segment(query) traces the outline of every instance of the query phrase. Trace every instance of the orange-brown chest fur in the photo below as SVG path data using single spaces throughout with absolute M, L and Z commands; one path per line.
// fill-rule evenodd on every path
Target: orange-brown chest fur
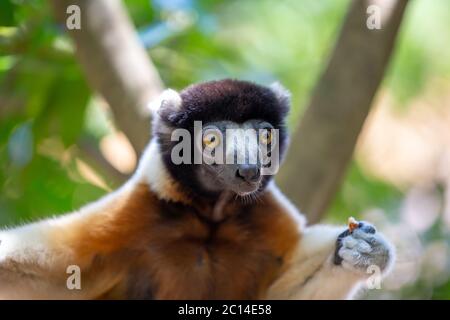
M 294 219 L 287 214 L 270 194 L 263 197 L 257 205 L 246 206 L 233 204 L 233 210 L 237 211 L 220 223 L 212 223 L 201 217 L 195 208 L 188 206 L 158 200 L 154 194 L 148 191 L 147 186 L 140 186 L 127 202 L 133 205 L 120 208 L 122 218 L 115 222 L 120 228 L 113 230 L 114 236 L 109 235 L 107 239 L 91 239 L 90 246 L 97 241 L 103 252 L 116 253 L 121 250 L 133 252 L 128 260 L 123 279 L 106 297 L 169 299 L 255 299 L 264 297 L 264 293 L 280 271 L 298 241 L 299 231 Z M 124 255 L 119 253 L 122 260 Z

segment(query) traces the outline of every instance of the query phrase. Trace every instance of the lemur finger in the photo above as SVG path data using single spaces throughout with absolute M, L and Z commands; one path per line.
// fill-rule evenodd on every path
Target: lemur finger
M 348 236 L 342 239 L 342 246 L 346 247 L 351 249 L 356 247 L 358 243 L 358 241 L 362 241 L 360 240 L 358 240 L 351 236 Z
M 357 229 L 353 231 L 352 236 L 356 239 L 361 239 L 365 241 L 369 244 L 371 245 L 375 245 L 378 241 L 378 238 L 376 234 L 374 234 L 368 233 L 361 229 Z
M 374 240 L 365 236 L 367 235 L 371 235 L 375 232 L 375 228 L 369 224 L 364 222 L 360 222 L 358 228 L 352 232 L 347 229 L 340 234 L 339 235 L 336 241 L 336 248 L 334 256 L 334 264 L 339 265 L 342 263 L 342 257 L 339 253 L 341 248 L 346 247 L 346 248 L 355 249 L 361 253 L 369 253 L 372 249 L 370 243 Z M 367 242 L 363 241 L 367 239 Z
M 361 253 L 368 253 L 372 251 L 372 247 L 364 240 L 360 239 L 356 239 L 352 236 L 347 236 L 349 237 L 344 238 L 342 242 L 343 243 L 343 247 L 356 250 Z
M 334 254 L 334 258 L 333 260 L 335 265 L 340 265 L 342 261 L 342 259 L 338 254 L 343 245 L 342 243 L 343 239 L 349 235 L 350 235 L 350 231 L 347 229 L 340 234 L 339 234 L 336 240 L 336 248 Z
M 361 256 L 361 254 L 357 251 L 349 249 L 342 247 L 339 251 L 339 256 L 345 261 L 350 264 L 354 265 L 360 260 Z
M 370 253 L 373 249 L 368 243 L 364 241 L 360 241 L 357 245 L 356 249 L 360 252 L 363 253 Z
M 368 222 L 362 221 L 360 223 L 359 221 L 358 228 L 355 230 L 359 230 L 370 234 L 375 234 L 376 232 L 376 228 Z
M 339 234 L 337 239 L 340 240 L 341 240 L 346 237 L 350 235 L 352 233 L 347 229 L 344 231 L 340 234 Z

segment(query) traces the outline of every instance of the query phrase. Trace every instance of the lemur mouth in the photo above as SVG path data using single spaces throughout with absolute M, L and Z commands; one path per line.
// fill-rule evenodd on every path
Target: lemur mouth
M 260 185 L 260 181 L 256 182 L 245 182 L 247 181 L 239 183 L 238 187 L 234 191 L 237 195 L 242 196 L 246 196 L 256 192 L 259 189 Z

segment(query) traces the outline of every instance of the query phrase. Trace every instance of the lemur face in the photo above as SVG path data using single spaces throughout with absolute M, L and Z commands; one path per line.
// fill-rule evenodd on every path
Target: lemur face
M 288 140 L 285 120 L 289 107 L 289 93 L 278 84 L 266 87 L 243 81 L 225 79 L 193 85 L 178 93 L 168 89 L 154 105 L 155 112 L 153 125 L 154 135 L 158 140 L 163 161 L 170 174 L 188 190 L 197 196 L 214 197 L 226 190 L 241 196 L 261 192 L 276 172 L 277 167 L 283 156 Z
M 252 119 L 241 123 L 226 120 L 206 123 L 201 131 L 201 143 L 195 145 L 202 154 L 202 161 L 196 169 L 197 178 L 202 187 L 211 192 L 218 192 L 229 190 L 241 196 L 258 191 L 263 180 L 263 176 L 274 172 L 278 163 L 276 139 L 275 129 L 268 121 Z

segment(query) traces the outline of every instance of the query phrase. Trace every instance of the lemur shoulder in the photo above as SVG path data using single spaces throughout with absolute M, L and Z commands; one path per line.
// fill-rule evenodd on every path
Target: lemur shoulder
M 290 104 L 289 93 L 279 85 L 266 87 L 238 80 L 222 80 L 193 85 L 178 93 L 168 89 L 154 104 L 153 137 L 142 157 L 134 176 L 118 190 L 76 212 L 11 229 L 0 231 L 0 298 L 83 299 L 100 299 L 105 298 L 130 299 L 349 299 L 367 276 L 366 268 L 376 264 L 385 274 L 392 264 L 394 254 L 391 245 L 367 222 L 350 234 L 344 226 L 306 225 L 305 219 L 276 187 L 271 175 L 261 175 L 262 164 L 245 161 L 239 164 L 173 163 L 171 156 L 177 142 L 171 138 L 171 133 L 178 128 L 194 135 L 194 121 L 203 121 L 203 147 L 216 144 L 223 138 L 224 155 L 242 153 L 244 149 L 242 139 L 226 141 L 222 133 L 229 128 L 265 130 L 276 129 L 279 135 L 276 142 L 267 141 L 267 134 L 265 143 L 277 143 L 280 157 L 284 154 L 288 140 L 285 120 Z M 82 278 L 82 290 L 67 290 L 67 267 L 71 265 L 79 266 Z M 258 138 L 250 144 L 249 152 L 259 153 Z M 181 154 L 191 160 L 193 155 Z M 196 147 L 193 139 L 190 146 Z

